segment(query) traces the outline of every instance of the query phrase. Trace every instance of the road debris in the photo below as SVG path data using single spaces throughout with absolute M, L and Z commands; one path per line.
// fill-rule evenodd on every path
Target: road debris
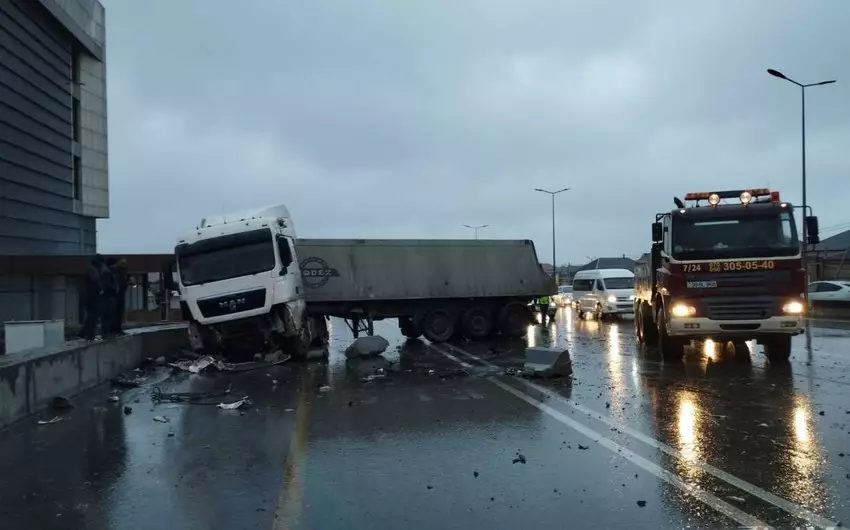
M 57 396 L 53 398 L 51 405 L 54 410 L 68 410 L 74 408 L 73 403 L 67 397 L 61 396 Z
M 518 463 L 525 464 L 527 463 L 526 457 L 521 453 L 517 452 L 515 457 L 512 462 L 514 464 Z
M 124 406 L 123 411 L 124 415 L 130 415 L 132 412 L 132 408 L 129 406 Z
M 533 377 L 548 378 L 569 376 L 573 373 L 570 355 L 568 350 L 539 347 L 530 347 L 525 349 L 525 362 L 522 375 L 528 377 Z
M 152 419 L 157 422 L 164 423 L 169 423 L 170 421 L 167 417 L 163 416 L 154 416 Z
M 140 386 L 143 379 L 138 377 L 133 379 L 129 379 L 124 377 L 116 377 L 111 380 L 111 384 L 116 387 L 128 389 L 132 388 L 136 388 Z
M 151 400 L 156 404 L 164 402 L 215 405 L 220 401 L 219 398 L 229 394 L 231 390 L 230 386 L 225 391 L 203 392 L 183 392 L 167 393 L 162 391 L 160 387 L 156 386 L 151 389 Z
M 62 421 L 62 417 L 56 416 L 49 420 L 41 420 L 37 421 L 38 425 L 48 425 L 58 423 Z
M 108 401 L 113 402 L 119 402 L 120 400 L 119 396 L 115 395 L 111 395 L 108 397 Z
M 219 371 L 226 372 L 240 372 L 257 369 L 266 368 L 287 362 L 292 357 L 279 351 L 266 355 L 259 361 L 253 361 L 237 363 L 230 363 L 225 361 L 223 357 L 207 355 L 194 360 L 190 359 L 186 359 L 167 364 L 174 368 L 192 373 L 197 374 L 212 368 Z
M 331 390 L 331 387 L 328 385 L 323 385 L 318 387 L 319 392 L 323 392 L 321 393 L 327 392 Z
M 231 403 L 219 403 L 216 407 L 225 410 L 235 410 L 250 402 L 247 396 L 239 400 Z
M 377 356 L 384 352 L 389 346 L 389 342 L 383 337 L 379 335 L 374 335 L 357 338 L 348 347 L 345 351 L 345 356 L 350 359 L 356 358 L 373 357 Z
M 638 499 L 637 504 L 640 507 L 644 507 L 647 505 L 647 501 L 643 500 L 639 500 Z

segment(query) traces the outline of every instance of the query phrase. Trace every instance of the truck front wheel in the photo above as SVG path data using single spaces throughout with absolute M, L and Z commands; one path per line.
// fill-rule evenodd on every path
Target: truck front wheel
M 790 357 L 791 351 L 791 335 L 779 335 L 764 339 L 763 343 L 765 354 L 771 363 L 787 363 Z
M 455 333 L 456 327 L 454 318 L 447 312 L 443 310 L 434 310 L 425 315 L 423 322 L 423 332 L 425 336 L 430 342 L 439 343 L 448 341 Z
M 662 307 L 657 314 L 658 329 L 658 345 L 662 357 L 665 362 L 680 362 L 684 354 L 685 341 L 677 337 L 671 337 L 667 334 L 666 325 L 666 316 Z

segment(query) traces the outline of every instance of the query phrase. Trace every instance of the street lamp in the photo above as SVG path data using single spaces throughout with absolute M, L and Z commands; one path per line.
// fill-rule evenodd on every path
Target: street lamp
M 553 276 L 557 284 L 558 279 L 556 256 L 556 246 L 555 223 L 555 196 L 563 192 L 570 190 L 572 188 L 566 188 L 555 191 L 551 191 L 539 188 L 535 188 L 535 191 L 546 193 L 551 195 L 552 215 L 552 250 L 553 258 L 552 262 L 553 268 Z
M 489 224 L 481 225 L 475 225 L 475 226 L 464 224 L 463 226 L 471 229 L 474 230 L 475 238 L 477 241 L 478 237 L 478 232 L 479 230 L 490 226 Z
M 807 212 L 806 160 L 806 125 L 805 102 L 805 89 L 809 87 L 831 84 L 836 82 L 836 80 L 828 80 L 814 83 L 804 84 L 800 83 L 773 69 L 767 69 L 767 73 L 773 76 L 787 81 L 801 88 L 801 119 L 802 141 L 802 210 L 804 218 L 802 225 L 802 257 L 803 267 L 808 282 L 808 266 L 807 259 L 808 239 L 807 226 L 805 219 Z M 805 319 L 806 348 L 811 353 L 811 328 L 810 324 L 808 286 L 803 291 L 806 308 Z

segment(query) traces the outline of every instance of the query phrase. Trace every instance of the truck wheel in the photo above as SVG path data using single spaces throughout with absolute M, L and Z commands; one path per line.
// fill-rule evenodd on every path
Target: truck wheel
M 423 320 L 423 333 L 428 340 L 434 343 L 439 343 L 448 341 L 454 335 L 456 326 L 455 321 L 448 312 L 441 310 L 436 310 L 426 314 Z
M 652 315 L 650 306 L 644 302 L 640 307 L 640 318 L 641 320 L 640 325 L 643 339 L 646 346 L 655 347 L 658 345 L 658 335 L 656 326 L 652 319 Z
M 644 339 L 643 332 L 641 324 L 642 320 L 640 316 L 640 310 L 639 308 L 635 310 L 634 324 L 634 328 L 636 340 L 638 344 L 644 344 Z
M 468 309 L 464 312 L 461 321 L 463 332 L 466 337 L 471 340 L 483 340 L 491 335 L 493 328 L 493 320 L 489 311 L 482 307 L 476 306 Z
M 680 338 L 667 336 L 666 327 L 666 317 L 663 308 L 659 310 L 657 318 L 658 326 L 658 346 L 662 357 L 665 362 L 681 362 L 684 352 L 685 341 Z
M 301 361 L 306 359 L 310 348 L 311 334 L 308 321 L 305 318 L 302 323 L 298 334 L 290 337 L 286 337 L 285 341 L 286 347 L 284 353 L 288 353 L 294 361 Z
M 791 335 L 781 335 L 767 338 L 763 341 L 765 354 L 771 363 L 787 363 L 789 360 L 791 352 Z
M 517 302 L 511 302 L 500 309 L 498 320 L 499 326 L 501 333 L 507 337 L 514 338 L 518 338 L 522 337 L 527 333 L 528 327 L 532 320 L 532 315 L 527 306 Z

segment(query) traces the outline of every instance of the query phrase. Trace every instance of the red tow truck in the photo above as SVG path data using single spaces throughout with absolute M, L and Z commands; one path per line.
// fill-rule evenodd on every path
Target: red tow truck
M 723 345 L 731 341 L 739 354 L 749 353 L 744 341 L 755 340 L 763 346 L 766 356 L 773 362 L 787 361 L 790 355 L 792 336 L 804 332 L 803 319 L 806 310 L 804 294 L 807 288 L 807 276 L 803 266 L 793 206 L 780 200 L 779 192 L 763 188 L 685 194 L 684 201 L 674 198 L 677 207 L 669 212 L 657 214 L 653 224 L 651 252 L 635 267 L 634 307 L 636 336 L 639 342 L 659 349 L 665 361 L 680 361 L 686 345 L 695 340 L 711 339 Z M 805 217 L 809 244 L 818 243 L 818 225 L 816 216 Z

